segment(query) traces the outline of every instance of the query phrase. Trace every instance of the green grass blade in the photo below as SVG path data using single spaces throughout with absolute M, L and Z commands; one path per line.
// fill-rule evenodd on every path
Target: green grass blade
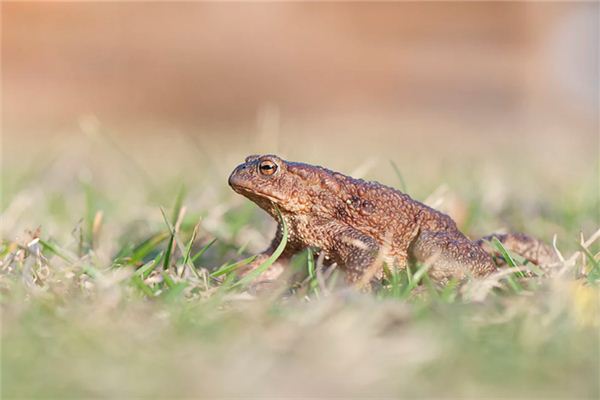
M 522 289 L 521 285 L 517 283 L 517 281 L 513 278 L 515 277 L 510 275 L 506 277 L 506 279 L 508 283 L 516 294 L 522 291 Z
M 165 283 L 169 288 L 173 288 L 176 284 L 171 277 L 167 271 L 161 271 L 161 274 L 163 278 Z
M 85 204 L 85 227 L 83 236 L 89 249 L 93 247 L 93 222 L 95 213 L 97 209 L 96 201 L 96 197 L 92 186 L 87 182 L 81 181 L 84 190 Z
M 99 278 L 102 275 L 100 271 L 94 267 L 88 264 L 83 264 L 82 267 L 83 272 L 87 275 L 95 279 Z
M 513 256 L 510 253 L 503 245 L 498 238 L 494 236 L 492 239 L 492 243 L 495 248 L 500 252 L 502 256 L 510 267 L 516 267 L 521 266 L 515 260 Z M 524 278 L 525 276 L 522 271 L 517 271 L 516 273 L 519 277 Z
M 453 303 L 456 299 L 458 294 L 459 280 L 453 277 L 445 286 L 440 293 L 440 297 L 443 302 L 448 303 Z
M 422 267 L 417 270 L 413 276 L 412 282 L 410 283 L 411 289 L 417 286 L 420 282 L 426 275 L 428 271 L 432 266 L 431 262 L 430 264 L 423 265 Z
M 255 279 L 272 265 L 279 257 L 283 252 L 287 244 L 288 236 L 288 228 L 286 223 L 278 207 L 274 205 L 275 209 L 277 212 L 281 226 L 282 232 L 282 237 L 281 241 L 271 256 L 260 265 L 259 267 L 252 271 L 237 282 L 234 286 L 237 287 L 241 287 L 245 288 Z
M 430 264 L 425 264 L 418 268 L 416 272 L 411 277 L 411 273 L 408 264 L 407 267 L 407 273 L 408 283 L 404 291 L 403 296 L 404 297 L 408 296 L 413 289 L 417 287 L 420 282 L 427 273 L 432 266 L 431 262 Z
M 137 246 L 133 249 L 131 257 L 131 262 L 135 264 L 136 263 L 143 261 L 146 256 L 156 249 L 157 246 L 169 237 L 169 232 L 161 232 L 153 235 Z
M 256 258 L 256 254 L 245 259 L 233 263 L 227 264 L 214 271 L 210 275 L 210 277 L 215 278 L 227 274 L 236 270 L 241 267 L 250 263 Z
M 190 260 L 190 256 L 193 244 L 196 238 L 199 228 L 200 224 L 198 222 L 194 228 L 191 237 L 185 250 L 185 254 L 183 260 L 183 266 L 189 268 L 191 272 L 195 274 L 197 278 L 201 278 L 193 263 Z
M 169 268 L 173 246 L 175 238 L 175 229 L 169 221 L 164 210 L 161 206 L 160 208 L 164 221 L 168 228 L 170 233 L 170 237 L 163 261 L 163 270 L 167 270 Z
M 69 255 L 65 250 L 61 249 L 57 246 L 56 245 L 45 241 L 39 238 L 39 242 L 45 250 L 47 250 L 56 255 L 65 261 L 70 262 L 68 263 L 73 263 L 75 262 L 75 258 Z
M 442 298 L 440 293 L 438 289 L 427 274 L 423 274 L 422 280 L 429 293 L 431 297 L 432 298 L 439 302 Z
M 193 244 L 196 238 L 198 231 L 199 227 L 198 223 L 194 228 L 190 239 L 186 247 L 183 263 L 185 265 L 187 265 L 190 260 L 190 256 Z
M 139 275 L 132 275 L 131 280 L 136 287 L 144 294 L 149 297 L 154 297 L 155 295 L 154 291 L 147 285 Z
M 195 263 L 217 240 L 216 238 L 215 238 L 206 245 L 196 254 L 191 258 L 192 263 Z
M 406 263 L 406 274 L 408 286 L 412 286 L 413 284 L 413 275 L 411 269 L 410 263 Z
M 393 268 L 389 269 L 388 267 L 389 275 L 390 279 L 391 293 L 390 293 L 393 298 L 400 298 L 402 294 L 402 290 L 401 283 L 400 274 L 397 267 L 393 265 Z
M 177 222 L 177 220 L 181 211 L 186 192 L 185 187 L 182 185 L 179 190 L 176 197 L 172 212 L 171 221 L 171 225 L 175 226 Z
M 162 293 L 160 297 L 167 302 L 171 302 L 177 300 L 183 293 L 183 292 L 188 285 L 187 282 L 180 282 L 175 284 L 166 291 Z
M 315 278 L 316 278 L 315 265 L 313 252 L 310 246 L 307 250 L 307 268 L 309 277 L 311 280 Z
M 154 269 L 159 262 L 162 257 L 164 252 L 162 250 L 153 260 L 145 264 L 141 267 L 137 269 L 135 273 L 144 279 L 147 278 Z
M 594 282 L 600 279 L 600 261 L 596 260 L 593 254 L 584 246 L 580 243 L 580 247 L 588 259 L 591 265 L 591 268 L 587 275 L 587 278 L 590 283 Z
M 311 292 L 315 294 L 318 299 L 320 295 L 319 285 L 314 257 L 314 253 L 313 249 L 309 247 L 307 250 L 307 266 L 309 278 L 309 288 Z

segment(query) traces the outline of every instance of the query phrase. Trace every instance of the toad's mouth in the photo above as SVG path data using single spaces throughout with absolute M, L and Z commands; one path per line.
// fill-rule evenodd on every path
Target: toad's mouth
M 245 185 L 241 182 L 237 182 L 234 180 L 230 179 L 229 183 L 233 190 L 238 193 L 250 199 L 255 202 L 260 201 L 269 201 L 277 204 L 281 203 L 282 199 L 273 193 L 260 188 L 253 187 Z

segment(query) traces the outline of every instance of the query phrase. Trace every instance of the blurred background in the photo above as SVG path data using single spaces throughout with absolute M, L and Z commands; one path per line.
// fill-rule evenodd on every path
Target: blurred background
M 154 3 L 150 4 L 10 2 L 2 5 L 4 123 L 7 133 L 24 130 L 42 132 L 73 129 L 81 114 L 94 114 L 107 125 L 148 124 L 182 128 L 221 125 L 251 127 L 262 113 L 275 109 L 282 120 L 310 120 L 361 115 L 377 118 L 382 115 L 399 119 L 405 114 L 430 114 L 472 123 L 471 119 L 512 120 L 512 125 L 543 118 L 543 125 L 576 128 L 577 132 L 591 131 L 597 122 L 598 94 L 598 4 L 594 2 L 553 3 L 523 2 L 342 4 L 322 3 Z
M 420 200 L 445 181 L 457 187 L 474 173 L 481 173 L 477 182 L 493 177 L 522 193 L 533 191 L 532 198 L 559 197 L 573 186 L 598 192 L 598 2 L 527 2 L 268 3 L 3 2 L 2 8 L 3 155 L 6 169 L 57 153 L 71 161 L 64 170 L 79 171 L 95 159 L 98 167 L 111 165 L 88 139 L 100 132 L 121 144 L 121 151 L 144 168 L 158 168 L 182 179 L 207 170 L 224 186 L 226 175 L 246 154 L 271 152 L 394 184 L 398 183 L 388 161 L 396 161 L 411 191 Z M 75 150 L 82 141 L 89 147 L 86 152 Z M 500 188 L 482 188 L 496 197 Z M 474 180 L 466 191 L 480 188 Z

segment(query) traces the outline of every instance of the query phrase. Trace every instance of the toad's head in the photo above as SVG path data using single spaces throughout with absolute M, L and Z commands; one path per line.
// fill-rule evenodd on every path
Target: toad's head
M 332 191 L 338 190 L 339 186 L 331 172 L 323 168 L 305 164 L 286 161 L 275 155 L 253 155 L 246 158 L 245 162 L 236 167 L 229 177 L 229 185 L 237 192 L 248 198 L 276 218 L 276 212 L 272 204 L 277 205 L 282 213 L 290 214 L 315 213 L 314 205 L 318 202 L 322 202 Z

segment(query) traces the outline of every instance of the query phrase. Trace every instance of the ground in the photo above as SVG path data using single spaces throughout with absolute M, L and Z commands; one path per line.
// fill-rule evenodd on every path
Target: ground
M 81 134 L 20 146 L 15 139 L 4 141 L 2 179 L 2 242 L 0 246 L 0 289 L 2 310 L 1 387 L 2 398 L 154 397 L 158 398 L 295 396 L 328 397 L 513 397 L 598 398 L 600 293 L 597 173 L 590 170 L 589 157 L 576 153 L 547 160 L 528 147 L 476 150 L 470 153 L 412 151 L 409 146 L 397 146 L 398 157 L 376 151 L 368 144 L 347 149 L 307 141 L 300 152 L 288 141 L 282 148 L 233 135 L 228 142 L 184 134 L 123 139 L 106 128 L 82 125 Z M 390 268 L 385 285 L 374 294 L 363 294 L 342 288 L 336 272 L 320 271 L 305 254 L 294 259 L 295 285 L 284 285 L 258 297 L 246 290 L 248 282 L 236 280 L 235 270 L 269 243 L 275 224 L 264 212 L 228 188 L 226 176 L 248 153 L 282 151 L 290 158 L 323 164 L 340 171 L 393 185 L 451 214 L 463 230 L 473 237 L 507 228 L 521 230 L 553 242 L 565 261 L 561 266 L 527 279 L 514 271 L 482 281 L 439 288 L 431 286 L 423 269 L 400 273 Z

